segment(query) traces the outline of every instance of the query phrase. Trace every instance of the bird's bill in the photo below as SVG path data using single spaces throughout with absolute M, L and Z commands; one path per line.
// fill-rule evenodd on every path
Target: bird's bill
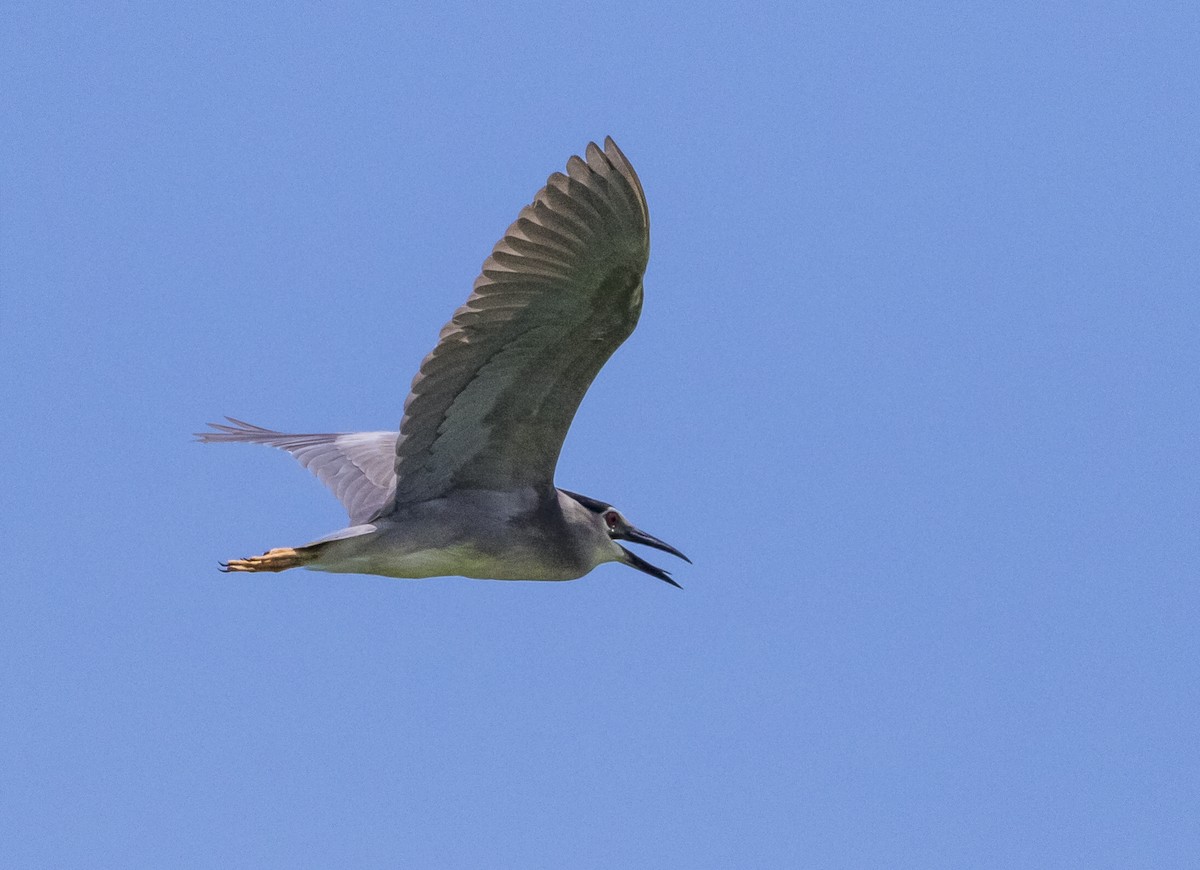
M 626 564 L 678 588 L 682 588 L 676 581 L 671 578 L 670 573 L 646 561 L 622 546 L 618 545 L 623 553 Z
M 634 528 L 630 528 L 617 537 L 631 542 L 648 546 L 671 554 L 691 564 L 691 560 L 680 551 L 660 539 Z
M 690 560 L 682 552 L 658 538 L 631 527 L 621 533 L 618 537 L 624 540 L 654 548 L 671 554 L 686 561 L 690 564 Z M 651 564 L 622 546 L 621 548 L 629 565 L 681 589 L 680 584 L 673 580 L 668 572 Z

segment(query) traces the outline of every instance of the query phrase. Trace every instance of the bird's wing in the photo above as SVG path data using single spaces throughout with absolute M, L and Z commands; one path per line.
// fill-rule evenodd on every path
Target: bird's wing
M 454 487 L 503 489 L 551 483 L 562 442 L 584 393 L 604 363 L 634 329 L 642 307 L 642 278 L 649 252 L 648 212 L 641 185 L 632 167 L 610 138 L 603 149 L 589 143 L 585 160 L 572 156 L 564 173 L 554 173 L 493 249 L 468 299 L 441 332 L 437 347 L 424 359 L 407 400 L 396 457 L 396 506 L 433 498 Z
M 395 489 L 394 462 L 398 432 L 288 434 L 256 426 L 231 418 L 226 418 L 231 425 L 211 423 L 212 432 L 197 433 L 197 438 L 204 443 L 225 442 L 259 443 L 286 450 L 331 490 L 348 511 L 352 525 L 365 523 L 393 501 Z

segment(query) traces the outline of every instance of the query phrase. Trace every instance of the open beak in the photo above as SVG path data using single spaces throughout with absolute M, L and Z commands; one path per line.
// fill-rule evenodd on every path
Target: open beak
M 691 564 L 691 560 L 680 551 L 660 539 L 632 527 L 617 536 L 621 539 L 651 547 L 671 554 Z
M 630 528 L 617 536 L 621 539 L 651 547 L 671 554 L 691 564 L 691 560 L 680 551 L 660 539 L 634 528 Z M 626 558 L 627 564 L 678 588 L 682 588 L 677 582 L 673 580 L 668 572 L 644 560 L 626 548 L 620 547 Z

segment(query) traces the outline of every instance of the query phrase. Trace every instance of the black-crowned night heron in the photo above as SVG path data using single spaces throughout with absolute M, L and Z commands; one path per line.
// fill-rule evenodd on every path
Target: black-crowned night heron
M 413 380 L 399 432 L 286 434 L 231 419 L 197 436 L 203 442 L 256 442 L 287 450 L 328 486 L 348 510 L 351 526 L 302 547 L 279 549 L 222 564 L 230 572 L 279 571 L 299 567 L 322 571 L 418 578 L 447 575 L 508 580 L 570 580 L 606 562 L 621 562 L 677 586 L 670 576 L 616 542 L 629 540 L 687 558 L 677 549 L 638 529 L 609 503 L 554 487 L 554 471 L 566 432 L 583 396 L 603 364 L 635 328 L 642 306 L 642 281 L 649 250 L 648 212 L 641 185 L 631 165 L 610 138 L 603 149 L 589 143 L 585 159 L 571 157 L 564 173 L 554 173 L 493 249 L 466 303 L 457 310 Z

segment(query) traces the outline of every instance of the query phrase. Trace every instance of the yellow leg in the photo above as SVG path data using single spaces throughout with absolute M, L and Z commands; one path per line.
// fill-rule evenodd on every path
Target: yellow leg
M 277 572 L 305 565 L 315 561 L 317 555 L 308 548 L 298 550 L 293 548 L 274 548 L 259 556 L 253 556 L 243 559 L 235 559 L 225 563 L 220 563 L 222 572 Z

